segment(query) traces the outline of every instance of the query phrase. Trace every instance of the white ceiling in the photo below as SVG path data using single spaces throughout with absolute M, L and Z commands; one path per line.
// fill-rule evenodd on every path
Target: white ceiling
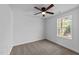
M 11 4 L 10 6 L 13 10 L 16 9 L 24 12 L 28 14 L 33 15 L 34 13 L 38 13 L 40 11 L 33 8 L 36 6 L 40 8 L 43 7 L 47 7 L 51 4 Z M 48 11 L 50 11 L 56 13 L 53 15 L 59 14 L 57 13 L 62 13 L 67 11 L 78 6 L 78 4 L 55 4 L 55 6 Z

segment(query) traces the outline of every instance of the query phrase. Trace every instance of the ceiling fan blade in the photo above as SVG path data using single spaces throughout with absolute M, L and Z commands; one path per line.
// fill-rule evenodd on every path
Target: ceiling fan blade
M 39 12 L 37 13 L 33 14 L 36 15 L 41 13 L 43 12 Z
M 52 3 L 51 5 L 46 8 L 46 10 L 47 10 L 54 6 Z
M 53 12 L 52 12 L 47 12 L 45 13 L 54 14 Z
M 36 9 L 41 11 L 41 9 L 37 7 L 33 7 Z

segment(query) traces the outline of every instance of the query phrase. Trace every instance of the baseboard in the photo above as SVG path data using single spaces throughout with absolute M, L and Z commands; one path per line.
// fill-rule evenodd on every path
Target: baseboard
M 34 40 L 25 42 L 14 44 L 13 47 L 16 46 L 17 46 L 30 43 L 35 42 L 41 40 L 42 40 L 44 39 L 40 39 L 38 40 Z
M 78 52 L 71 49 L 59 44 L 56 42 L 54 42 L 50 40 L 46 39 L 47 40 L 51 42 L 52 43 L 53 43 L 60 46 L 65 48 L 79 55 L 79 53 Z

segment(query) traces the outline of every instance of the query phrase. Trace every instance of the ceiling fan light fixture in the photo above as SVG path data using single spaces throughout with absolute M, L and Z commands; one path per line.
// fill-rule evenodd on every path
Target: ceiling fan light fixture
M 47 12 L 42 12 L 42 15 L 45 15 L 46 13 Z

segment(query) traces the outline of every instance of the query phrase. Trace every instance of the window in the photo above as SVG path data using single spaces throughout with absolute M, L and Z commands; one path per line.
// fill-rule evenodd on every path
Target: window
M 60 37 L 70 39 L 72 39 L 72 16 L 70 15 L 71 16 L 62 17 L 57 19 L 57 36 Z

